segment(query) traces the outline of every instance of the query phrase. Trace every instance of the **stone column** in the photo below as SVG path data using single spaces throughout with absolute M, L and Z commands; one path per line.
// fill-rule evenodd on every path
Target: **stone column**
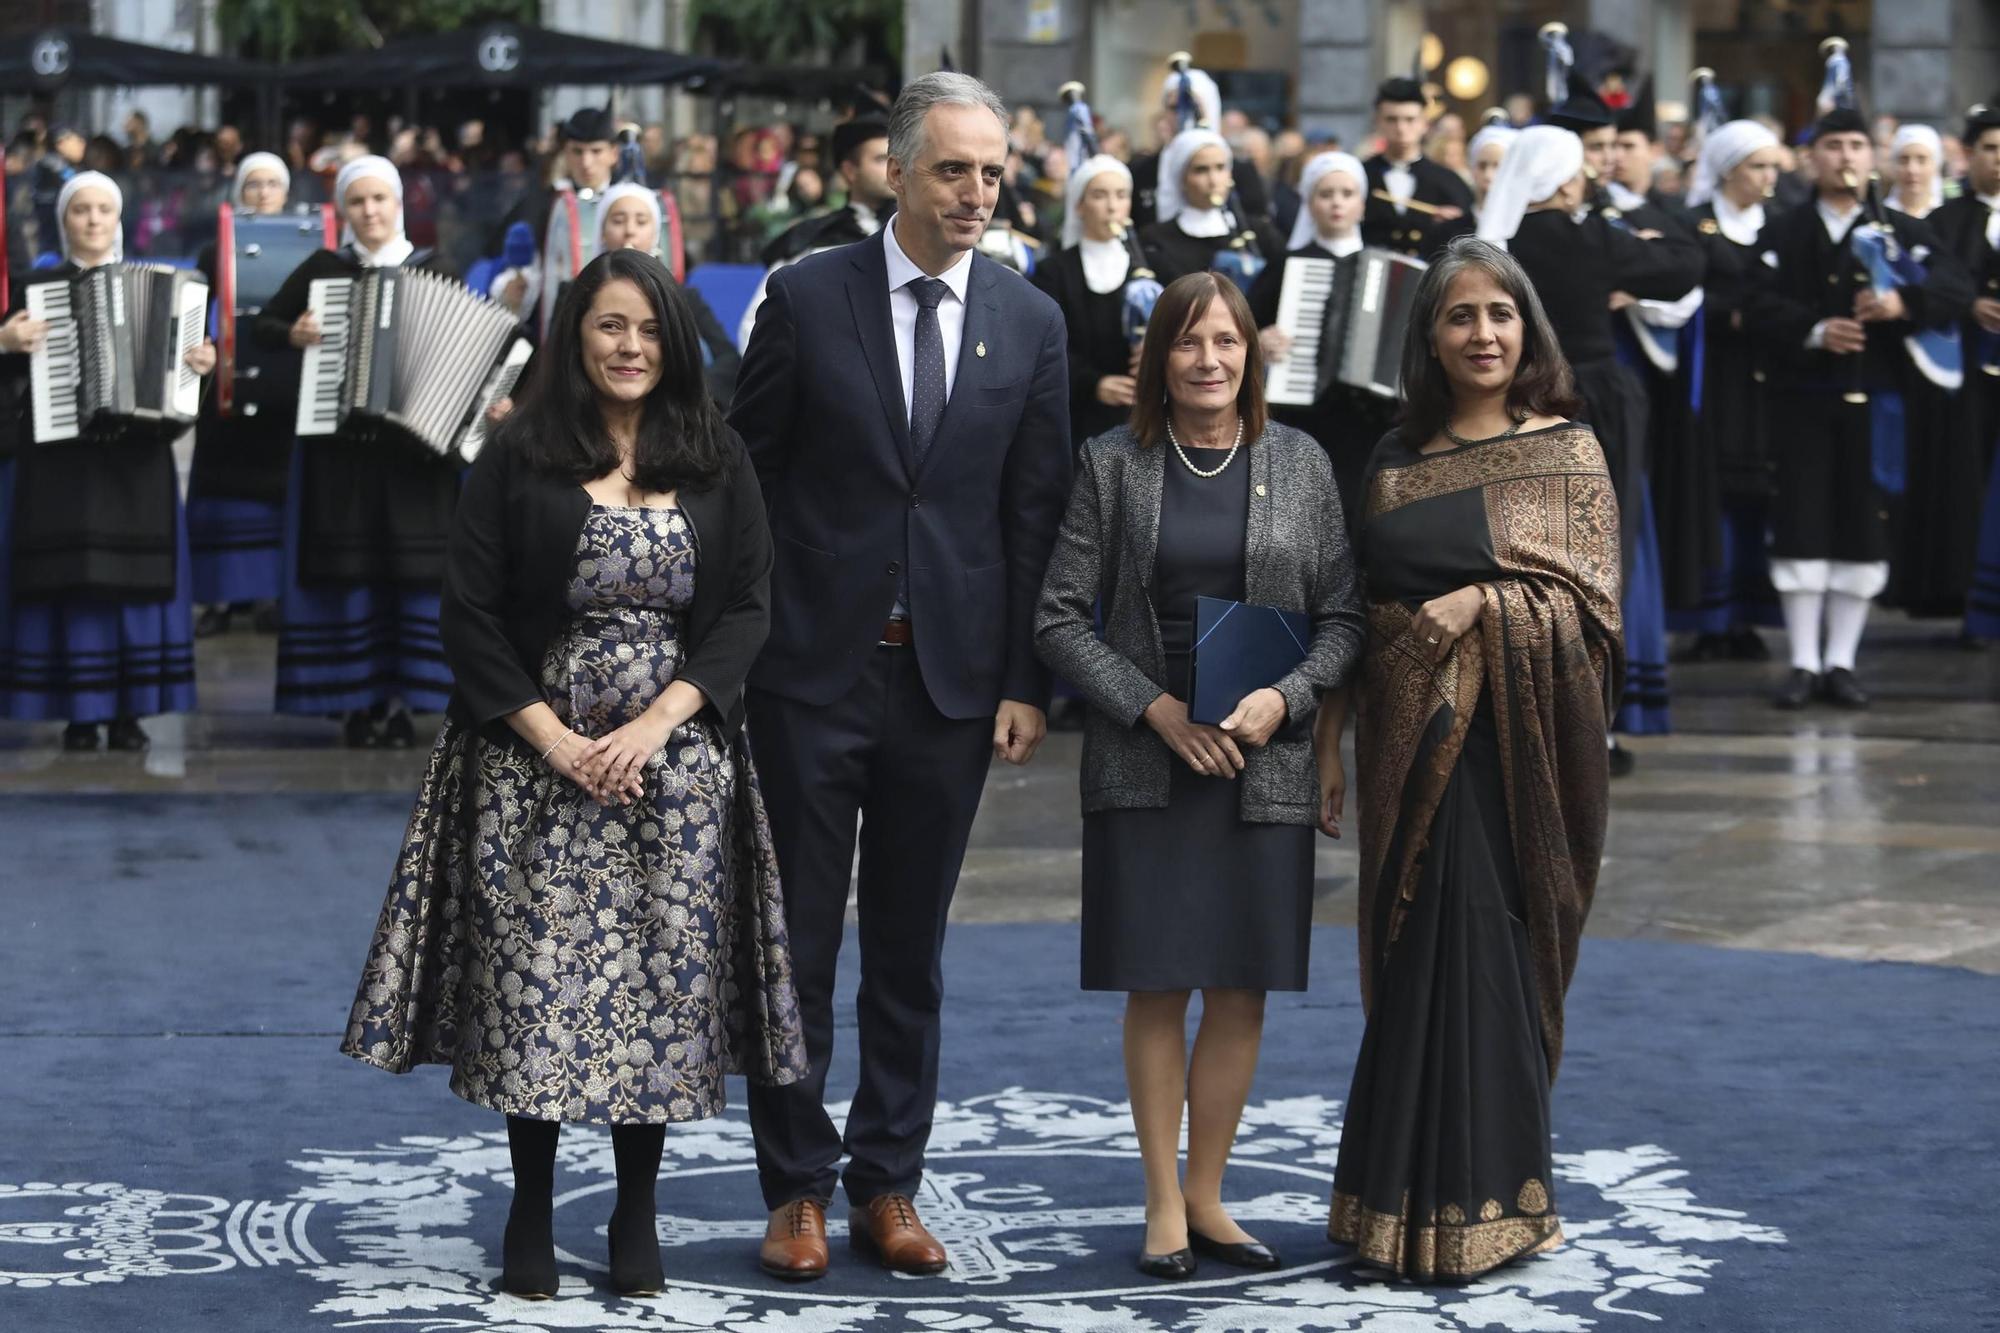
M 1301 0 L 1299 15 L 1299 47 L 1297 102 L 1300 127 L 1310 139 L 1333 135 L 1347 148 L 1360 148 L 1373 127 L 1372 96 L 1386 69 L 1408 66 L 1409 53 L 1398 59 L 1386 50 L 1391 5 L 1379 0 Z
M 1863 101 L 1870 115 L 1885 113 L 1954 130 L 1968 104 L 1989 99 L 2000 89 L 2000 11 L 1988 0 L 1879 0 L 1874 7 L 1870 58 L 1868 66 L 1869 92 Z

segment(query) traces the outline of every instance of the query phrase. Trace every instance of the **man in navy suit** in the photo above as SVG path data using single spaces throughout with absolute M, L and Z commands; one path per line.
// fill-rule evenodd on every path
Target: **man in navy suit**
M 1032 612 L 1071 482 L 1064 323 L 1057 305 L 1017 275 L 973 252 L 995 208 L 1007 151 L 1005 106 L 977 78 L 943 71 L 910 82 L 891 111 L 889 181 L 898 201 L 893 222 L 869 239 L 811 256 L 773 274 L 745 354 L 730 420 L 746 442 L 769 506 L 774 542 L 770 639 L 750 677 L 750 727 L 780 864 L 810 1071 L 798 1085 L 752 1090 L 749 1105 L 769 1223 L 759 1262 L 784 1279 L 816 1279 L 828 1266 L 823 1217 L 838 1179 L 852 1204 L 851 1237 L 892 1270 L 939 1273 L 949 1260 L 913 1208 L 934 1111 L 942 997 L 940 954 L 948 910 L 991 757 L 1025 765 L 1044 736 L 1048 681 L 1031 648 Z M 859 823 L 860 1070 L 843 1137 L 822 1105 L 833 1040 L 833 989 Z

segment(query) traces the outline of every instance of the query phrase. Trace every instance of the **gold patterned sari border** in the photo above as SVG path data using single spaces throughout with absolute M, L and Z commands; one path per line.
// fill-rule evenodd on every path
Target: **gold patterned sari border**
M 1364 1260 L 1411 1281 L 1458 1281 L 1474 1278 L 1514 1260 L 1557 1249 L 1564 1240 L 1558 1215 L 1510 1217 L 1459 1225 L 1446 1224 L 1430 1216 L 1418 1223 L 1405 1214 L 1384 1213 L 1368 1208 L 1357 1196 L 1335 1193 L 1327 1232 L 1329 1240 L 1353 1246 Z
M 1604 475 L 1604 462 L 1594 434 L 1586 425 L 1521 442 L 1491 442 L 1472 449 L 1415 458 L 1412 462 L 1383 468 L 1376 472 L 1367 500 L 1367 513 L 1376 516 L 1419 501 L 1514 480 L 1567 475 Z

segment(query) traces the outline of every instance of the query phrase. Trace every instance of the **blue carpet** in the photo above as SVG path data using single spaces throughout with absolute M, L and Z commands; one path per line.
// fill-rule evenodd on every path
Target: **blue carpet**
M 1273 998 L 1261 1074 L 1226 1190 L 1240 1218 L 1287 1257 L 1287 1272 L 1262 1279 L 1207 1265 L 1195 1283 L 1165 1289 L 1136 1276 L 1138 1162 L 1122 1100 L 1116 998 L 1077 992 L 1075 929 L 1048 925 L 955 927 L 951 937 L 942 1108 L 923 1208 L 958 1260 L 946 1279 L 895 1280 L 836 1249 L 834 1274 L 807 1289 L 773 1287 L 753 1265 L 761 1218 L 742 1115 L 670 1131 L 660 1198 L 670 1292 L 656 1301 L 621 1301 L 602 1287 L 602 1231 L 613 1189 L 607 1136 L 568 1131 L 558 1181 L 564 1299 L 527 1305 L 491 1291 L 509 1186 L 498 1118 L 450 1097 L 439 1069 L 395 1079 L 340 1058 L 334 1048 L 408 802 L 399 796 L 12 798 L 0 812 L 7 921 L 0 950 L 0 1330 L 624 1329 L 876 1330 L 1362 1330 L 1379 1333 L 1640 1328 L 1837 1333 L 1998 1328 L 1994 1252 L 2000 981 L 1961 971 L 1617 941 L 1585 941 L 1556 1103 L 1558 1198 L 1570 1244 L 1464 1290 L 1389 1286 L 1342 1260 L 1321 1238 L 1344 1087 L 1360 1034 L 1351 931 L 1318 931 L 1309 994 Z

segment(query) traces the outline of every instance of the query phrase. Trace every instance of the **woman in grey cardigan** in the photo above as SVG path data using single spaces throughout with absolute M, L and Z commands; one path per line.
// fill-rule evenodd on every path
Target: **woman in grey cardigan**
M 1177 279 L 1161 296 L 1142 348 L 1133 421 L 1085 443 L 1074 491 L 1046 577 L 1035 625 L 1039 655 L 1089 700 L 1081 780 L 1084 815 L 1082 981 L 1085 988 L 1128 991 L 1124 1058 L 1146 1179 L 1146 1234 L 1140 1270 L 1169 1280 L 1193 1275 L 1196 1252 L 1239 1267 L 1277 1268 L 1279 1259 L 1228 1217 L 1220 1182 L 1255 1069 L 1266 992 L 1306 986 L 1318 787 L 1309 725 L 1320 693 L 1345 682 L 1362 646 L 1364 624 L 1337 491 L 1325 453 L 1308 435 L 1267 421 L 1255 323 L 1235 285 L 1205 272 Z M 1218 727 L 1190 723 L 1188 709 L 1195 598 L 1204 594 L 1308 614 L 1314 627 L 1308 654 L 1294 671 L 1246 696 Z M 1202 1017 L 1190 1063 L 1185 1040 L 1186 1005 L 1193 990 L 1203 991 Z M 1184 1104 L 1190 1132 L 1186 1181 L 1179 1179 L 1178 1145 Z M 1102 601 L 1103 638 L 1094 633 L 1094 607 Z

